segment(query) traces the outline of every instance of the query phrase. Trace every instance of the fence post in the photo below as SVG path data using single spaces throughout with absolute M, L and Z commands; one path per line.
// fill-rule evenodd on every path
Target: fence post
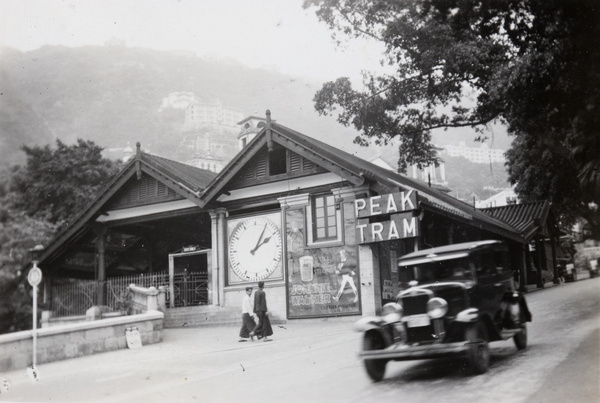
M 157 297 L 158 306 L 158 310 L 164 313 L 166 312 L 166 288 L 163 286 L 159 286 L 158 289 L 159 293 Z
M 156 287 L 152 286 L 148 288 L 149 293 L 150 292 L 147 296 L 147 310 L 158 310 L 157 292 Z

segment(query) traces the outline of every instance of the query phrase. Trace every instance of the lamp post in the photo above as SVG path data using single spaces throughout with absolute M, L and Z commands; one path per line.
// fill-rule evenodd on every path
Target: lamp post
M 32 360 L 31 374 L 35 381 L 38 379 L 36 366 L 37 348 L 37 302 L 38 286 L 41 282 L 42 278 L 42 271 L 37 265 L 39 256 L 44 249 L 42 245 L 37 245 L 30 250 L 33 266 L 30 270 L 27 277 L 29 283 L 33 289 L 33 294 L 32 315 L 33 319 L 32 336 L 33 337 Z

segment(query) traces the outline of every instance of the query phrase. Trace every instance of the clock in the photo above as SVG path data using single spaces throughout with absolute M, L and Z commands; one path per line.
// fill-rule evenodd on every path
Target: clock
M 245 219 L 237 223 L 231 233 L 229 244 L 229 254 L 230 266 L 234 273 L 241 279 L 248 281 L 258 281 L 263 280 L 268 277 L 279 267 L 282 257 L 282 239 L 280 229 L 273 221 L 266 217 L 256 217 Z

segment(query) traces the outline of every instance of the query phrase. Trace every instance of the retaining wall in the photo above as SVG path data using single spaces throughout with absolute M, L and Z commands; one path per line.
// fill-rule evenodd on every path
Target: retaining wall
M 77 323 L 54 326 L 37 330 L 37 365 L 104 352 L 127 348 L 126 329 L 133 327 L 137 328 L 141 337 L 142 345 L 152 344 L 162 342 L 162 334 L 164 314 L 158 311 L 147 311 L 147 313 Z M 33 343 L 32 330 L 0 335 L 0 372 L 29 367 L 33 362 Z

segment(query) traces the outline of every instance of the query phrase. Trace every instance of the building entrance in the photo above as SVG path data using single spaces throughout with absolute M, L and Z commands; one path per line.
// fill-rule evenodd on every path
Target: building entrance
M 170 308 L 179 307 L 203 305 L 209 304 L 209 269 L 211 266 L 211 249 L 185 251 L 185 247 L 181 252 L 169 254 L 169 298 L 168 305 Z

